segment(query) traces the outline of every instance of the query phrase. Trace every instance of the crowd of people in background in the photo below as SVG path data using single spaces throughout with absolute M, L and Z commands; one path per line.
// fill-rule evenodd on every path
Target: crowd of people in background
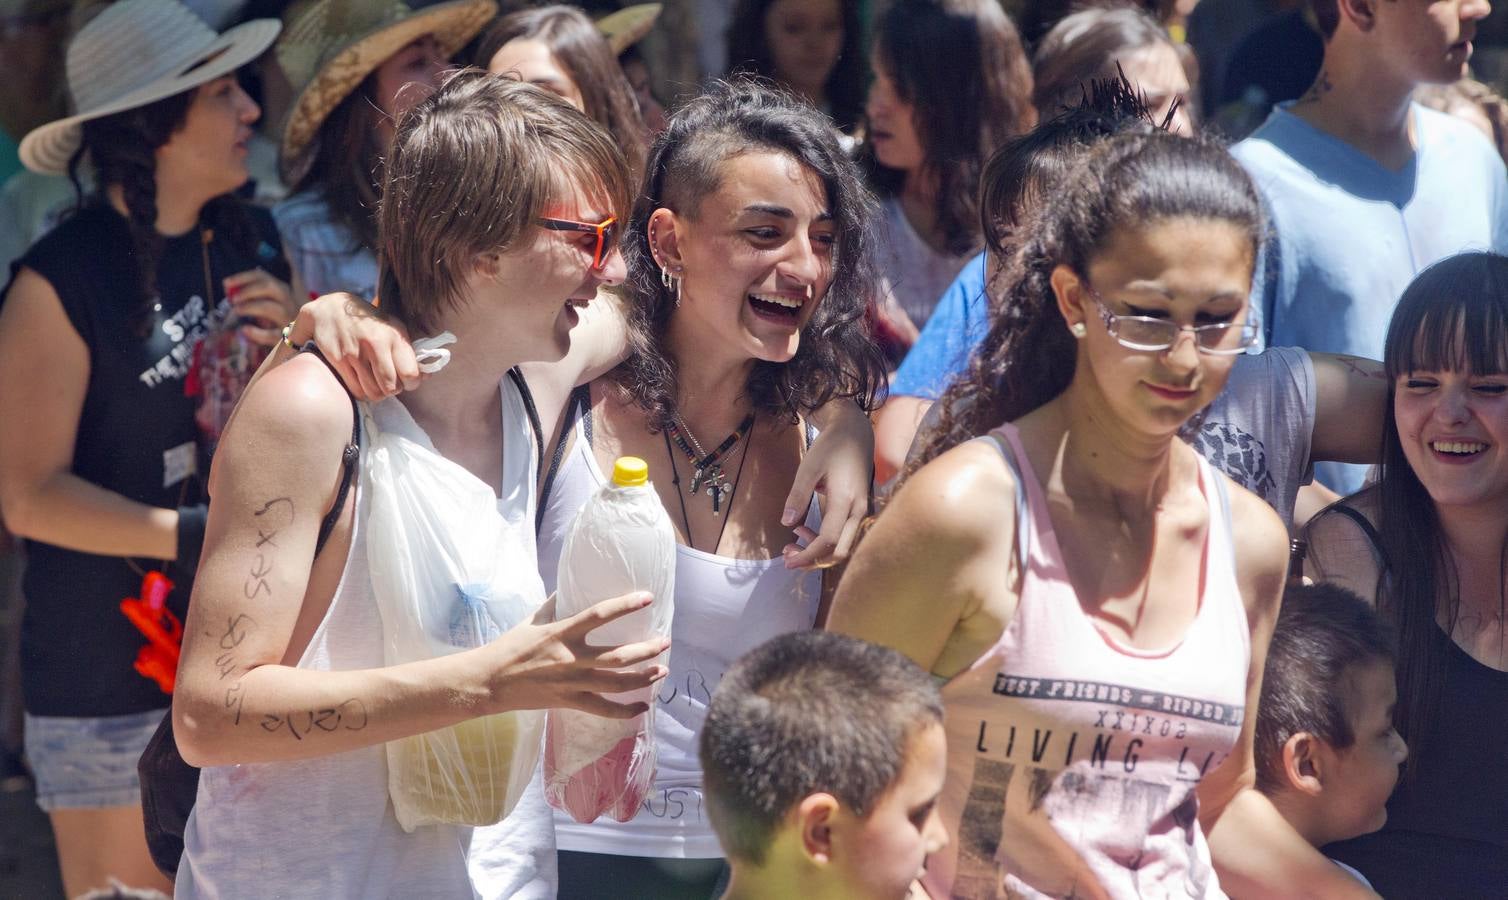
M 0 516 L 24 556 L 18 653 L 24 765 L 51 825 L 66 895 L 572 898 L 1491 897 L 1508 879 L 1508 373 L 1508 47 L 1493 47 L 1488 0 L 1205 0 L 1201 3 L 791 0 L 575 6 L 501 0 L 0 1 L 0 44 L 25 36 L 20 96 L 0 85 L 0 125 L 23 166 L 0 189 Z M 485 717 L 556 708 L 626 719 L 652 706 L 656 764 L 647 799 L 625 820 L 582 823 L 548 804 L 538 764 L 497 822 L 406 826 L 390 800 L 388 744 Z M 395 662 L 375 597 L 368 461 L 378 434 L 421 444 L 494 496 L 501 525 L 485 579 L 456 590 L 515 598 L 534 613 L 470 650 Z M 635 592 L 557 619 L 552 601 L 571 524 L 624 456 L 642 458 L 677 538 L 670 638 L 608 642 L 592 635 L 650 602 Z

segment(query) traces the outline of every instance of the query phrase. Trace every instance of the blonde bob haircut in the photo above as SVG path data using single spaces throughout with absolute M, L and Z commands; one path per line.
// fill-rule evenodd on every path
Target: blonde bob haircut
M 578 187 L 624 222 L 635 196 L 625 158 L 606 131 L 560 98 L 517 80 L 472 68 L 458 72 L 400 119 L 388 160 L 379 215 L 379 297 L 382 310 L 402 322 L 415 337 L 432 332 L 442 313 L 463 303 L 465 274 L 479 253 L 513 250 L 549 205 L 570 197 Z

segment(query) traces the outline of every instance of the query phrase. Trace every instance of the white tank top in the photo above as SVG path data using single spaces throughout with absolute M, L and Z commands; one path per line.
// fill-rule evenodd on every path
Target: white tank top
M 553 898 L 556 882 L 553 824 L 538 774 L 511 814 L 500 824 L 483 828 L 426 825 L 406 834 L 397 823 L 389 799 L 386 757 L 382 743 L 345 753 L 296 761 L 203 768 L 196 801 L 185 830 L 185 849 L 177 876 L 175 897 L 325 897 L 338 898 L 425 897 Z M 332 603 L 297 664 L 301 669 L 335 671 L 383 667 L 382 623 L 371 590 L 362 524 L 366 500 L 358 484 L 351 547 Z M 498 506 L 527 553 L 535 553 L 534 500 L 538 453 L 523 397 L 510 377 L 502 380 L 504 490 Z M 381 429 L 404 432 L 419 430 L 397 400 L 388 400 L 372 408 Z M 522 572 L 516 579 L 536 580 L 535 572 Z
M 556 812 L 557 843 L 562 850 L 664 858 L 720 858 L 724 855 L 706 817 L 697 749 L 700 731 L 712 693 L 727 668 L 742 654 L 776 635 L 813 628 L 821 595 L 821 573 L 788 570 L 781 559 L 743 560 L 711 554 L 679 544 L 675 580 L 675 601 L 668 675 L 659 688 L 655 730 L 657 756 L 655 782 L 637 817 L 623 824 L 606 817 L 586 826 Z M 585 417 L 576 424 L 574 446 L 564 458 L 546 503 L 539 539 L 540 569 L 547 591 L 554 591 L 564 536 L 579 510 L 607 480 L 594 458 L 587 436 L 590 419 Z M 820 527 L 820 513 L 814 500 L 809 509 L 806 526 L 815 530 Z M 666 466 L 651 464 L 651 477 Z

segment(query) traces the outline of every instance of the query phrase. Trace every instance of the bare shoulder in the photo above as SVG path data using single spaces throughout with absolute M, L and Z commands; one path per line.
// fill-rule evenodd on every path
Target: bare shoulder
M 903 483 L 880 518 L 882 524 L 888 517 L 897 526 L 944 541 L 975 545 L 1014 540 L 1014 508 L 1019 486 L 994 439 L 967 441 L 929 462 Z
M 244 393 L 216 454 L 216 468 L 224 463 L 233 467 L 291 467 L 328 458 L 332 466 L 338 463 L 340 450 L 350 441 L 354 423 L 352 400 L 337 378 L 315 355 L 304 353 L 265 373 Z M 302 473 L 284 470 L 283 476 L 297 477 Z

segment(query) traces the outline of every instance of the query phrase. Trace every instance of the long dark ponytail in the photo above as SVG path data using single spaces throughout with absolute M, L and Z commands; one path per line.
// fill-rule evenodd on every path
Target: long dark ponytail
M 1117 230 L 1178 218 L 1222 221 L 1237 226 L 1246 234 L 1253 257 L 1264 226 L 1259 200 L 1250 179 L 1222 146 L 1212 141 L 1155 132 L 1113 136 L 1089 151 L 1023 230 L 1031 237 L 1019 244 L 1003 278 L 991 328 L 971 361 L 970 374 L 954 383 L 942 397 L 939 423 L 927 435 L 923 448 L 907 469 L 907 474 L 954 446 L 1042 406 L 1067 388 L 1075 371 L 1077 347 L 1060 312 L 1049 279 L 1059 264 L 1082 274 Z

